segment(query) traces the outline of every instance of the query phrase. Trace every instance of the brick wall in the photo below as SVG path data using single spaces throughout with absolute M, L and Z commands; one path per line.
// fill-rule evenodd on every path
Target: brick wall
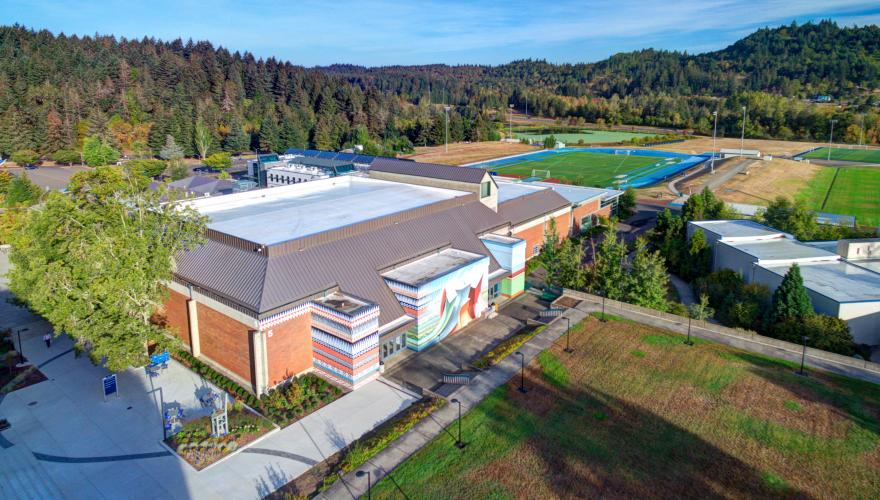
M 268 382 L 271 387 L 293 376 L 309 370 L 312 366 L 311 314 L 307 313 L 271 327 L 272 335 L 267 341 L 268 372 L 269 378 Z
M 544 240 L 545 226 L 549 223 L 545 222 L 534 226 L 513 234 L 513 236 L 523 239 L 526 243 L 525 255 L 526 261 L 535 255 L 534 250 L 536 245 L 540 248 Z M 556 217 L 557 236 L 561 238 L 569 234 L 570 214 L 566 213 Z
M 250 327 L 198 302 L 197 309 L 199 324 L 200 345 L 202 354 L 244 379 L 252 382 L 252 364 L 250 354 Z
M 170 289 L 169 292 L 169 297 L 166 301 L 164 307 L 164 315 L 169 328 L 173 332 L 188 346 L 190 342 L 188 313 L 187 308 L 187 297 Z

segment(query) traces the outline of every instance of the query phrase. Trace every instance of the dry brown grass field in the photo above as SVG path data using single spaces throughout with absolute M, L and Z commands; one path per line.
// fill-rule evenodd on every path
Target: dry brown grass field
M 463 417 L 462 428 L 465 449 L 455 449 L 454 426 L 419 451 L 374 487 L 374 498 L 868 498 L 880 493 L 880 386 L 811 371 L 807 377 L 799 376 L 792 364 L 707 342 L 684 345 L 682 336 L 618 319 L 603 323 L 590 317 L 572 333 L 573 354 L 564 353 L 560 345 L 548 349 L 526 367 L 526 395 L 517 391 L 518 377 L 498 389 Z
M 778 196 L 794 199 L 798 192 L 807 185 L 810 181 L 823 167 L 799 161 L 775 159 L 771 161 L 755 161 L 748 170 L 748 175 L 736 175 L 716 189 L 717 196 L 727 202 L 743 203 L 764 206 Z
M 416 147 L 415 153 L 403 157 L 421 162 L 459 165 L 539 150 L 539 148 L 519 143 L 509 143 L 497 141 L 489 142 L 457 143 L 449 144 L 449 153 L 445 152 L 444 146 Z
M 768 154 L 774 156 L 793 156 L 812 148 L 822 146 L 820 143 L 755 139 L 754 139 L 745 138 L 744 149 L 757 149 L 764 155 Z M 679 143 L 654 146 L 649 149 L 655 149 L 692 154 L 697 154 L 712 151 L 713 145 L 712 137 L 699 136 Z M 739 149 L 741 144 L 739 138 L 717 138 L 717 149 Z

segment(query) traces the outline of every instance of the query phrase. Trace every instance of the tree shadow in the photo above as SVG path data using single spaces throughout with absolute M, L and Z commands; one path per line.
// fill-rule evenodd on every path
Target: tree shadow
M 272 465 L 268 465 L 264 467 L 266 472 L 265 475 L 258 478 L 254 481 L 257 494 L 262 498 L 267 497 L 286 484 L 292 479 L 281 469 Z

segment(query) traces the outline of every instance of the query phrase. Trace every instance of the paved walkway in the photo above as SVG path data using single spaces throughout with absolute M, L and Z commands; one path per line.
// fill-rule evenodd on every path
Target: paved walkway
M 420 423 L 373 458 L 358 470 L 369 470 L 372 474 L 373 482 L 377 482 L 427 443 L 442 433 L 456 420 L 458 413 L 457 405 L 448 404 Z M 449 399 L 456 398 L 462 402 L 464 412 L 477 404 L 496 388 L 505 383 L 520 371 L 520 358 L 512 354 L 490 369 L 478 375 L 471 385 L 463 386 L 450 395 Z M 566 332 L 566 322 L 558 317 L 542 332 L 520 348 L 527 363 L 558 340 Z M 318 498 L 343 499 L 357 498 L 366 493 L 367 485 L 363 478 L 357 478 L 353 470 Z M 575 323 L 585 318 L 586 313 L 576 309 L 569 309 L 563 315 Z M 450 441 L 450 453 L 456 452 Z

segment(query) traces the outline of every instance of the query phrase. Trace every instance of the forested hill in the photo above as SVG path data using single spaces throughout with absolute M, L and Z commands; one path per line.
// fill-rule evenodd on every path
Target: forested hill
M 528 59 L 498 66 L 442 65 L 371 68 L 336 66 L 309 69 L 273 59 L 264 60 L 202 42 L 117 39 L 110 36 L 84 37 L 57 35 L 16 26 L 0 28 L 0 155 L 28 148 L 43 154 L 80 148 L 86 136 L 101 136 L 124 153 L 140 155 L 157 154 L 169 135 L 190 155 L 195 153 L 194 135 L 198 123 L 210 131 L 213 151 L 279 150 L 294 146 L 333 149 L 364 143 L 372 153 L 385 153 L 443 141 L 444 131 L 441 103 L 453 105 L 449 127 L 450 141 L 498 139 L 498 110 L 512 104 L 520 111 L 581 121 L 672 126 L 711 134 L 713 110 L 719 109 L 719 133 L 739 132 L 741 106 L 748 106 L 747 136 L 810 139 L 826 138 L 828 119 L 833 112 L 845 140 L 854 138 L 853 128 L 866 110 L 866 141 L 880 141 L 880 121 L 870 91 L 880 87 L 880 27 L 842 28 L 830 22 L 760 30 L 723 50 L 699 55 L 650 50 L 619 54 L 593 64 L 553 64 Z M 850 105 L 842 109 L 810 105 L 803 100 L 816 93 L 846 99 Z

